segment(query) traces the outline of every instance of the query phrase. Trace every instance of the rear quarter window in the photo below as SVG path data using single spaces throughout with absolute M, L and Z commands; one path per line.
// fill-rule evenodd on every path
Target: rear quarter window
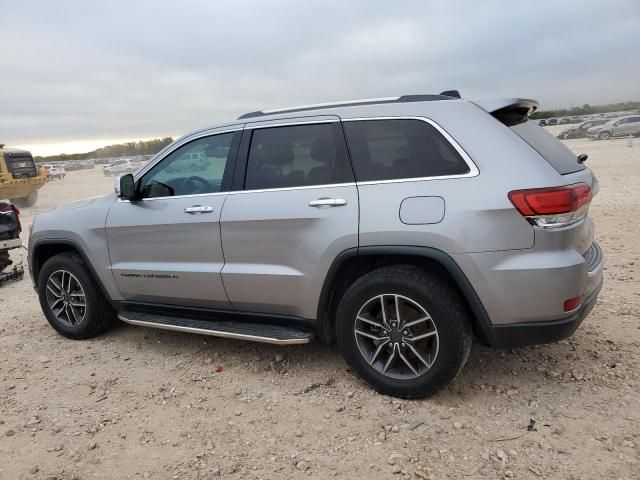
M 384 120 L 370 120 L 344 121 L 344 127 L 355 171 L 357 181 L 371 181 L 458 175 L 469 173 L 470 168 L 450 142 L 429 123 L 415 119 L 386 119 Z
M 561 142 L 548 132 L 529 119 L 528 121 L 509 127 L 513 131 L 523 140 L 527 143 L 561 174 L 568 174 L 583 170 L 585 168 L 582 164 L 578 163 L 576 155 Z

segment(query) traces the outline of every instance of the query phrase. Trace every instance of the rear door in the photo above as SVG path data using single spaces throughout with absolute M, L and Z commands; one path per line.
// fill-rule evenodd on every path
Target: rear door
M 624 126 L 622 133 L 625 135 L 630 135 L 628 134 L 635 135 L 640 134 L 640 116 L 636 117 L 631 117 L 626 119 L 626 123 L 622 126 Z
M 358 247 L 358 196 L 339 119 L 330 115 L 274 122 L 260 122 L 247 125 L 243 134 L 234 184 L 237 190 L 230 193 L 224 205 L 221 220 L 222 241 L 225 258 L 222 278 L 231 303 L 237 309 L 245 311 L 292 315 L 309 319 L 316 318 L 317 305 L 324 279 L 334 258 L 345 249 Z
M 184 142 L 136 179 L 142 199 L 138 201 L 116 201 L 108 214 L 106 225 L 109 252 L 114 278 L 125 300 L 161 304 L 218 308 L 230 308 L 221 277 L 224 260 L 220 238 L 220 215 L 230 187 L 237 148 L 242 130 L 210 132 Z

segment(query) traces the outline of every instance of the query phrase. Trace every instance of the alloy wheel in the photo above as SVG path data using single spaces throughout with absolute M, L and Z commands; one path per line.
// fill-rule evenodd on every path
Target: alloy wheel
M 76 327 L 82 323 L 85 319 L 86 313 L 86 296 L 83 288 L 77 277 L 70 272 L 65 270 L 59 270 L 52 272 L 47 281 L 46 288 L 47 302 L 50 310 L 57 320 L 69 327 Z
M 394 294 L 382 294 L 367 300 L 359 310 L 354 325 L 354 334 L 359 351 L 370 366 L 383 375 L 396 379 L 411 379 L 421 376 L 429 370 L 435 361 L 439 351 L 439 338 L 436 326 L 428 312 L 417 302 L 405 296 Z

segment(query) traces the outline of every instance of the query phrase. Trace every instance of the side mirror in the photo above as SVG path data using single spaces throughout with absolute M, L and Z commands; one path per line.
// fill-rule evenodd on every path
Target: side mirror
M 119 198 L 125 200 L 132 200 L 136 199 L 137 195 L 134 178 L 132 174 L 127 174 L 119 176 L 116 185 L 116 193 Z

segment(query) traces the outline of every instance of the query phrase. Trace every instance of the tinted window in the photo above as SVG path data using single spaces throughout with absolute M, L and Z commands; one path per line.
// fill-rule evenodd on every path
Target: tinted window
M 320 185 L 353 181 L 353 175 L 345 153 L 344 140 L 341 136 L 338 123 L 319 124 L 255 129 L 253 133 L 248 158 L 245 183 L 245 189 L 260 189 Z
M 509 127 L 543 157 L 550 164 L 561 174 L 566 174 L 576 172 L 584 169 L 585 167 L 577 162 L 577 157 L 571 150 L 544 129 L 540 127 L 533 121 L 527 121 L 520 124 Z
M 356 175 L 357 181 L 370 181 L 464 174 L 470 172 L 469 167 L 452 145 L 431 125 L 421 120 L 400 119 L 396 120 L 372 120 L 343 122 Z
M 140 183 L 140 190 L 143 198 L 215 193 L 220 191 L 233 140 L 235 134 L 233 132 L 200 138 L 182 146 L 170 154 L 145 174 Z

